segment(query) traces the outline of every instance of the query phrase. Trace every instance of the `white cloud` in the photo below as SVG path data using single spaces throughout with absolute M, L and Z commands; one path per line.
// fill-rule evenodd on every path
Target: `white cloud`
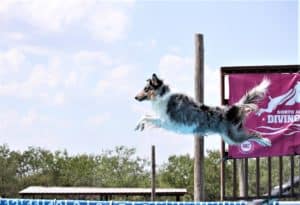
M 152 48 L 153 48 L 157 46 L 157 41 L 154 39 L 153 38 L 150 42 L 151 49 Z
M 97 75 L 101 77 L 93 91 L 95 95 L 101 95 L 109 89 L 114 92 L 120 94 L 128 91 L 131 86 L 129 82 L 131 78 L 129 74 L 134 68 L 130 65 L 121 65 L 112 67 L 116 60 L 113 61 L 107 54 L 101 51 L 96 51 L 82 50 L 77 52 L 67 53 L 58 53 L 39 47 L 27 45 L 21 45 L 20 47 L 7 50 L 0 53 L 0 74 L 7 72 L 15 72 L 10 77 L 0 82 L 0 96 L 15 97 L 24 100 L 35 100 L 50 105 L 64 105 L 68 100 L 69 94 L 75 93 L 79 89 L 90 89 L 90 84 Z M 46 62 L 33 62 L 37 58 L 46 59 Z M 39 53 L 40 50 L 43 54 Z
M 65 1 L 57 0 L 46 1 L 34 0 L 27 1 L 9 0 L 2 0 L 0 7 L 0 18 L 4 21 L 16 20 L 22 22 L 26 22 L 28 26 L 32 26 L 46 32 L 60 32 L 65 31 L 72 26 L 78 26 L 82 29 L 88 29 L 91 35 L 97 40 L 108 42 L 113 42 L 122 39 L 128 27 L 129 21 L 129 15 L 128 11 L 132 8 L 133 2 L 124 2 L 121 4 L 110 2 L 91 0 L 87 1 L 83 0 L 63 0 Z
M 0 52 L 0 74 L 3 73 L 11 72 L 16 72 L 20 70 L 20 65 L 25 62 L 25 56 L 23 52 L 17 49 L 13 48 L 4 52 Z
M 111 86 L 112 86 L 112 83 L 109 82 L 109 80 L 99 80 L 97 83 L 95 91 L 95 95 L 100 96 L 104 94 L 107 89 Z
M 7 15 L 12 6 L 16 4 L 16 0 L 2 0 L 0 6 L 0 14 L 5 14 Z
M 83 50 L 74 54 L 73 57 L 76 63 L 81 64 L 89 65 L 92 64 L 99 64 L 99 63 L 103 65 L 112 65 L 113 60 L 105 53 L 101 51 L 93 51 Z
M 128 65 L 120 65 L 122 66 L 118 66 L 111 70 L 110 77 L 113 80 L 119 80 L 124 79 L 129 76 L 130 71 L 133 69 L 132 66 Z
M 51 53 L 56 53 L 59 51 L 55 51 L 55 52 L 50 50 L 50 49 L 43 47 L 35 45 L 23 44 L 18 44 L 17 49 L 18 49 L 27 54 L 29 54 L 37 56 L 50 56 Z
M 11 126 L 16 122 L 18 121 L 19 117 L 18 113 L 14 110 L 5 110 L 0 112 L 0 121 L 1 121 L 0 125 L 0 129 L 6 129 Z
M 55 94 L 53 100 L 54 105 L 63 105 L 65 102 L 65 94 L 63 92 L 59 92 Z
M 0 113 L 0 118 L 1 122 L 0 129 L 2 129 L 2 131 L 5 129 L 10 128 L 23 127 L 28 127 L 35 126 L 37 123 L 42 122 L 47 122 L 48 118 L 47 117 L 42 115 L 35 110 L 34 109 L 30 109 L 24 113 L 17 112 L 16 110 L 2 110 Z
M 159 68 L 159 76 L 160 74 L 163 79 L 165 79 L 166 83 L 170 84 L 171 89 L 177 86 L 180 91 L 183 91 L 191 95 L 194 93 L 193 90 L 194 83 L 193 82 L 194 77 L 193 74 L 194 71 L 193 66 L 193 59 L 190 57 L 184 57 L 177 55 L 172 54 L 168 54 L 163 56 L 160 60 L 158 68 Z
M 60 93 L 56 93 L 54 97 L 54 102 L 53 100 L 54 105 L 63 105 L 65 102 L 65 94 L 62 92 L 58 92 Z
M 57 94 L 57 92 L 63 84 L 63 80 L 62 75 L 60 58 L 54 57 L 49 60 L 48 64 L 38 64 L 33 66 L 28 75 L 24 77 L 24 80 L 16 80 L 12 79 L 7 82 L 0 82 L 0 96 L 15 97 L 22 99 L 31 99 L 36 98 L 44 101 L 51 104 L 57 104 L 55 105 L 61 104 L 65 101 L 65 97 L 61 94 Z M 26 66 L 20 63 L 19 67 L 20 66 Z
M 204 80 L 204 102 L 209 105 L 220 105 L 221 102 L 220 97 L 220 73 L 219 69 L 213 69 L 208 66 L 206 66 L 204 72 L 205 77 Z
M 138 47 L 139 49 L 142 48 L 148 49 L 152 49 L 156 47 L 158 43 L 157 42 L 155 39 L 153 39 L 149 41 L 139 41 L 141 40 L 132 43 L 131 45 L 135 47 Z
M 77 72 L 73 71 L 71 71 L 67 76 L 64 82 L 65 86 L 68 88 L 73 87 L 77 84 L 78 80 L 78 76 Z
M 98 40 L 98 39 L 103 41 L 106 42 L 111 42 L 116 41 L 122 39 L 125 33 L 129 21 L 128 17 L 122 10 L 114 8 L 115 9 L 109 8 L 99 12 L 94 14 L 94 15 L 89 18 L 87 26 L 93 37 Z
M 28 112 L 26 116 L 22 117 L 21 117 L 20 121 L 21 119 L 21 124 L 25 125 L 26 126 L 32 125 L 34 123 L 39 120 L 39 117 L 36 111 L 32 110 Z
M 26 21 L 30 24 L 43 30 L 55 32 L 61 31 L 67 26 L 81 19 L 86 15 L 89 10 L 95 3 L 94 1 L 74 0 L 67 0 L 63 1 L 57 0 L 47 1 L 31 0 L 15 5 L 20 12 L 14 17 L 23 17 L 25 21 Z
M 91 116 L 87 119 L 88 124 L 92 125 L 93 126 L 99 126 L 108 121 L 111 117 L 112 116 L 108 113 L 104 113 L 102 114 Z
M 194 61 L 192 57 L 184 57 L 176 54 L 168 54 L 163 56 L 160 60 L 159 65 L 159 73 L 161 77 L 165 79 L 166 83 L 170 84 L 171 89 L 176 86 L 178 90 L 182 91 L 194 97 Z M 204 102 L 207 104 L 212 104 L 216 105 L 220 104 L 219 96 L 220 87 L 219 70 L 210 68 L 209 66 L 205 65 L 204 72 L 205 77 L 204 78 Z
M 25 87 L 29 87 L 31 88 L 43 86 L 52 87 L 57 87 L 60 82 L 60 75 L 59 70 L 51 68 L 52 67 L 48 68 L 43 65 L 37 65 L 33 70 L 30 75 L 28 80 L 24 83 Z
M 20 41 L 25 39 L 25 34 L 21 32 L 2 32 L 2 37 L 9 40 L 16 41 Z
M 111 69 L 107 77 L 98 81 L 94 92 L 96 96 L 100 96 L 104 94 L 105 92 L 109 90 L 112 92 L 123 92 L 121 93 L 128 92 L 131 88 L 131 83 L 130 85 L 131 79 L 131 75 L 129 75 L 132 70 L 133 72 L 133 66 L 129 65 L 121 65 Z

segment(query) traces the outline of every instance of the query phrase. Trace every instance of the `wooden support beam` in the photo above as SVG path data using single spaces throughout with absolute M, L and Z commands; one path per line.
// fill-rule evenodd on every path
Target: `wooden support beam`
M 151 183 L 151 201 L 155 201 L 156 197 L 156 168 L 155 151 L 155 147 L 156 146 L 152 145 L 151 152 L 151 159 L 152 167 L 151 171 L 152 170 L 151 174 L 152 178 Z
M 195 135 L 194 140 L 194 201 L 203 201 L 205 200 L 204 193 L 204 183 L 205 185 L 204 178 L 204 138 L 203 136 Z M 196 34 L 195 37 L 195 77 L 194 81 L 195 87 L 195 100 L 201 103 L 203 103 L 204 89 L 204 46 L 203 35 L 201 34 Z

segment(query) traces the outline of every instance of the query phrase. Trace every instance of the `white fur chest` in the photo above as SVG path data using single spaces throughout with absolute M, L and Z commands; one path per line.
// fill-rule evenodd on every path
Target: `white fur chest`
M 171 95 L 167 95 L 161 98 L 157 98 L 156 100 L 152 101 L 152 107 L 155 113 L 163 120 L 167 120 L 169 119 L 167 113 L 167 109 L 170 96 Z

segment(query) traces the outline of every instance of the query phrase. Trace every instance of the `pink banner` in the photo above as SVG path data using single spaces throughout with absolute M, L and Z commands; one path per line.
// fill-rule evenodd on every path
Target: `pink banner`
M 300 154 L 300 74 L 294 73 L 296 74 L 233 74 L 229 75 L 229 104 L 233 104 L 239 100 L 245 93 L 245 92 L 261 82 L 261 81 L 265 76 L 272 82 L 263 101 L 259 103 L 259 108 L 257 112 L 249 115 L 246 121 L 245 126 L 248 130 L 258 132 L 264 137 L 269 138 L 272 142 L 272 147 L 264 147 L 254 142 L 247 141 L 239 145 L 229 146 L 229 156 L 235 158 L 257 157 L 289 155 L 294 154 Z

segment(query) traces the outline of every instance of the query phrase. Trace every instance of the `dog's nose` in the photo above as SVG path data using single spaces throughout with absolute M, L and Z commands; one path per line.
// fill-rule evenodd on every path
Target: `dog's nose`
M 138 97 L 136 96 L 135 95 L 135 99 L 138 100 Z

